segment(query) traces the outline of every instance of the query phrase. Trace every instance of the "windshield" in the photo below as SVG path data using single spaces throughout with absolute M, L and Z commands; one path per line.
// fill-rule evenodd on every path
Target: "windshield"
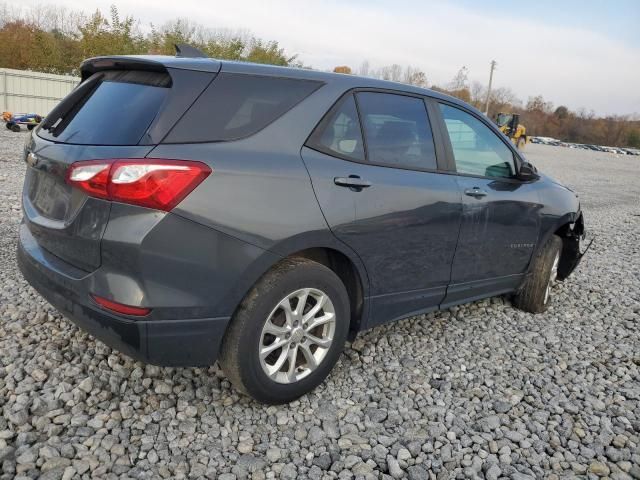
M 509 114 L 499 113 L 496 119 L 496 121 L 497 125 L 501 127 L 506 125 L 509 124 L 513 116 Z

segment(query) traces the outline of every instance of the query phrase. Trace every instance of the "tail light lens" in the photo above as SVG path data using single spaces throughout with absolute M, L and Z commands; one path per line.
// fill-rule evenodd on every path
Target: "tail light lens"
M 82 190 L 90 196 L 166 211 L 170 211 L 192 191 L 211 173 L 211 169 L 201 162 L 178 160 L 156 159 L 115 159 L 111 160 L 96 160 L 76 162 L 69 167 L 67 174 L 67 183 Z

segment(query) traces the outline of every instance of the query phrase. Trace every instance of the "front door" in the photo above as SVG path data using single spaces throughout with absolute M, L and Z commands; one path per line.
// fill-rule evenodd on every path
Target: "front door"
M 475 116 L 451 105 L 440 103 L 440 109 L 448 134 L 457 172 L 456 178 L 462 197 L 463 211 L 459 240 L 452 266 L 451 283 L 443 306 L 466 300 L 499 294 L 511 290 L 520 283 L 529 263 L 537 241 L 540 226 L 539 215 L 541 205 L 534 184 L 517 180 L 514 153 L 502 138 Z
M 423 98 L 403 95 L 374 92 L 359 92 L 344 97 L 319 125 L 301 154 L 309 170 L 318 200 L 329 225 L 336 236 L 355 250 L 366 266 L 370 284 L 370 326 L 412 313 L 436 308 L 444 298 L 449 281 L 460 223 L 460 195 L 455 176 L 438 172 L 435 146 Z

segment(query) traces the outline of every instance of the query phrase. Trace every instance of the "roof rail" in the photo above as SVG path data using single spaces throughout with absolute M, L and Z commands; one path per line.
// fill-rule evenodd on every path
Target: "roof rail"
M 187 44 L 174 44 L 176 51 L 176 57 L 191 58 L 208 58 L 208 56 L 204 53 L 198 49 Z

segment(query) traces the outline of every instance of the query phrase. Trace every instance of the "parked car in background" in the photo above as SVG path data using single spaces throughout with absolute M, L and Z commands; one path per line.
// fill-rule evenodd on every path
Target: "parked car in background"
M 81 65 L 82 81 L 33 132 L 23 154 L 27 165 L 17 259 L 25 278 L 52 304 L 81 327 L 108 344 L 146 363 L 174 366 L 207 366 L 218 360 L 235 387 L 265 403 L 288 402 L 316 387 L 332 369 L 347 340 L 362 330 L 394 320 L 495 295 L 511 294 L 516 307 L 535 314 L 547 310 L 555 281 L 567 278 L 579 262 L 585 224 L 576 193 L 535 169 L 482 113 L 460 100 L 426 89 L 361 77 L 199 58 L 152 56 L 90 58 Z

